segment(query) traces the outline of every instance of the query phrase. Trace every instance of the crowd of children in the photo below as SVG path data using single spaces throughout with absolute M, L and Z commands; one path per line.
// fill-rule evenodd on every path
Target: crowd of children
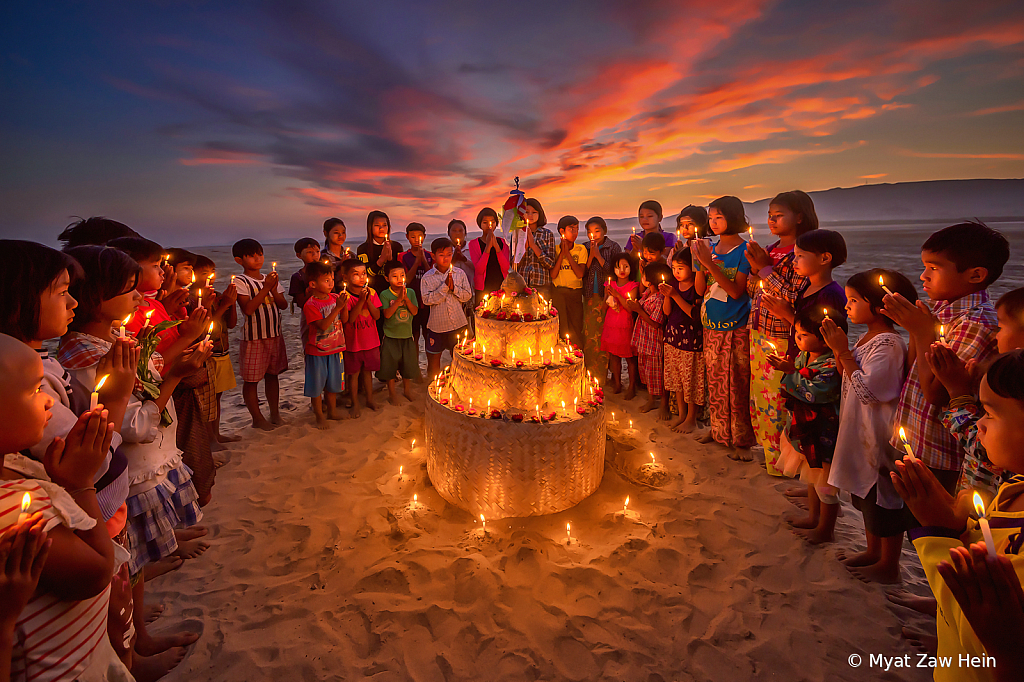
M 276 266 L 266 273 L 263 246 L 251 238 L 233 244 L 232 255 L 241 271 L 219 288 L 214 261 L 181 248 L 166 248 L 105 217 L 80 221 L 62 232 L 63 252 L 30 242 L 0 242 L 0 282 L 9 294 L 0 303 L 0 403 L 16 428 L 5 430 L 0 496 L 0 568 L 4 566 L 0 673 L 36 679 L 157 679 L 180 661 L 195 634 L 149 635 L 144 584 L 205 551 L 203 509 L 212 499 L 221 444 L 239 438 L 219 432 L 221 396 L 237 384 L 229 356 L 229 330 L 238 327 L 242 395 L 254 428 L 270 430 L 282 423 L 278 376 L 290 367 L 280 320 L 289 305 L 300 315 L 306 395 L 318 429 L 377 408 L 372 378 L 385 385 L 392 405 L 413 398 L 410 382 L 420 381 L 420 336 L 431 378 L 462 335 L 472 333 L 472 308 L 514 268 L 558 308 L 559 333 L 583 349 L 587 368 L 628 401 L 645 389 L 649 398 L 641 408 L 705 443 L 718 442 L 736 461 L 751 461 L 759 448 L 768 475 L 799 478 L 805 485 L 785 492 L 804 510 L 785 520 L 811 544 L 832 542 L 843 492 L 863 515 L 866 550 L 836 555 L 849 570 L 865 581 L 898 583 L 904 533 L 913 536 L 936 600 L 915 600 L 893 593 L 892 600 L 937 615 L 939 654 L 997 655 L 997 674 L 1008 680 L 1021 672 L 1022 630 L 996 626 L 1024 622 L 1019 553 L 1024 501 L 1024 289 L 1012 290 L 993 305 L 986 294 L 1010 256 L 1006 238 L 979 222 L 960 223 L 936 232 L 921 247 L 924 303 L 909 278 L 888 268 L 855 273 L 841 286 L 832 275 L 848 258 L 842 234 L 821 228 L 809 195 L 794 190 L 777 195 L 767 209 L 771 244 L 762 247 L 736 196 L 681 210 L 673 232 L 662 229 L 662 205 L 645 200 L 625 249 L 611 239 L 601 216 L 585 221 L 586 243 L 580 243 L 580 220 L 564 215 L 553 234 L 539 200 L 526 200 L 525 256 L 516 264 L 490 207 L 476 215 L 481 237 L 467 240 L 466 224 L 456 220 L 425 248 L 426 227 L 414 221 L 404 230 L 409 248 L 392 239 L 390 217 L 379 210 L 367 215 L 366 240 L 351 252 L 344 221 L 332 217 L 323 225 L 324 241 L 303 237 L 293 248 L 302 265 L 284 290 Z M 995 546 L 976 545 L 984 532 L 969 513 L 979 492 Z M 866 329 L 851 345 L 849 324 Z

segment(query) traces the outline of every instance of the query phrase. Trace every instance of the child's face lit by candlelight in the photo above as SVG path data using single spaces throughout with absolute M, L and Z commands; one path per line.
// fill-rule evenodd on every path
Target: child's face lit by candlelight
M 352 268 L 347 277 L 348 287 L 357 291 L 361 290 L 366 285 L 367 279 L 366 267 L 361 265 Z
M 599 245 L 603 243 L 606 233 L 604 229 L 598 223 L 591 223 L 586 226 L 588 238 L 593 242 L 595 242 Z
M 242 266 L 245 271 L 260 271 L 264 264 L 264 255 L 261 251 L 260 253 L 252 254 L 240 257 L 236 257 L 235 261 Z
M 857 291 L 847 286 L 845 290 L 847 301 L 845 308 L 849 322 L 853 324 L 867 324 L 875 320 L 877 316 L 876 312 L 872 310 L 870 303 Z
M 1005 353 L 1020 348 L 1024 348 L 1024 325 L 1021 324 L 1021 320 L 1015 320 L 1008 312 L 1005 306 L 1002 306 L 997 309 L 997 315 L 999 326 L 996 334 L 997 348 L 1000 353 Z
M 334 287 L 334 273 L 327 273 L 318 277 L 309 284 L 310 288 L 313 292 L 322 296 L 326 296 L 332 292 Z
M 614 270 L 616 277 L 620 279 L 628 279 L 630 276 L 630 268 L 628 263 L 623 259 L 616 262 Z
M 161 260 L 159 257 L 154 259 L 140 262 L 140 266 L 142 269 L 139 282 L 138 289 L 144 293 L 157 290 L 163 285 L 165 273 L 164 269 L 161 265 Z
M 388 281 L 390 286 L 394 291 L 398 292 L 405 288 L 406 280 L 406 274 L 404 269 L 395 267 L 388 275 Z
M 528 205 L 524 207 L 523 212 L 525 216 L 528 223 L 531 227 L 536 225 L 536 224 L 539 219 L 539 212 L 533 207 Z
M 776 236 L 780 237 L 791 236 L 795 235 L 801 218 L 787 207 L 777 204 L 770 204 L 768 212 L 768 226 L 771 233 Z
M 822 352 L 827 349 L 823 340 L 818 338 L 815 334 L 803 328 L 803 325 L 797 324 L 794 328 L 795 340 L 797 347 L 802 351 L 814 353 Z
M 433 252 L 433 256 L 436 268 L 438 271 L 443 273 L 447 272 L 451 264 L 454 254 L 454 250 L 450 247 Z
M 0 412 L 7 420 L 0 438 L 0 445 L 4 452 L 15 452 L 32 446 L 42 440 L 44 429 L 51 415 L 49 410 L 53 405 L 53 399 L 41 389 L 43 378 L 43 366 L 38 354 L 25 344 L 6 336 L 0 343 Z
M 485 236 L 489 234 L 494 231 L 497 227 L 497 222 L 493 216 L 487 215 L 481 219 L 480 226 Z
M 728 228 L 728 223 L 725 217 L 718 208 L 710 208 L 708 212 L 709 222 L 709 226 L 712 232 L 716 235 L 721 235 L 725 233 Z
M 924 268 L 920 278 L 923 283 L 922 288 L 931 300 L 954 300 L 978 291 L 982 288 L 982 284 L 987 277 L 987 269 L 980 267 L 967 268 L 962 272 L 958 271 L 955 263 L 944 253 L 938 253 L 922 250 L 921 255 Z
M 78 304 L 68 291 L 70 280 L 69 273 L 65 269 L 47 289 L 42 292 L 40 301 L 39 322 L 35 340 L 43 340 L 61 337 L 67 332 L 68 326 L 74 318 L 74 309 Z
M 579 230 L 579 223 L 575 223 L 563 227 L 560 231 L 562 238 L 569 242 L 574 243 L 578 236 Z
M 318 244 L 313 246 L 307 246 L 300 251 L 297 255 L 304 264 L 308 264 L 320 260 L 320 256 L 321 250 Z M 197 278 L 201 278 L 197 274 Z
M 831 254 L 818 254 L 810 251 L 804 250 L 797 246 L 794 246 L 794 254 L 793 267 L 795 272 L 801 276 L 808 277 L 831 270 Z
M 104 323 L 119 323 L 126 318 L 134 314 L 142 300 L 142 295 L 137 288 L 126 289 L 133 283 L 129 281 L 118 295 L 102 302 L 98 309 L 97 320 Z
M 346 226 L 341 225 L 334 225 L 326 235 L 328 244 L 338 247 L 342 246 L 346 240 L 347 236 Z
M 409 242 L 411 247 L 419 248 L 423 245 L 425 238 L 425 233 L 418 230 L 412 230 L 405 233 L 406 237 Z
M 388 221 L 382 217 L 374 218 L 371 228 L 374 239 L 378 241 L 383 241 L 388 237 L 389 231 Z
M 661 254 L 659 252 L 651 251 L 651 250 L 645 247 L 641 252 L 644 263 L 650 263 L 656 261 Z
M 689 282 L 693 277 L 692 269 L 687 263 L 676 260 L 671 261 L 672 274 L 678 282 Z
M 193 271 L 193 265 L 186 263 L 180 263 L 175 268 L 176 283 L 180 286 L 188 286 L 192 283 Z
M 1024 473 L 1024 405 L 1020 401 L 1002 397 L 994 393 L 990 387 L 987 378 L 983 378 L 980 388 L 980 401 L 984 410 L 984 415 L 978 422 L 978 437 L 985 449 L 989 460 L 994 464 L 1016 473 Z
M 698 228 L 691 218 L 687 217 L 682 217 L 677 220 L 677 227 L 679 231 L 679 237 L 683 239 L 692 239 L 697 237 L 697 232 Z
M 638 220 L 641 228 L 645 231 L 655 231 L 660 223 L 657 213 L 653 210 L 647 208 L 638 210 Z

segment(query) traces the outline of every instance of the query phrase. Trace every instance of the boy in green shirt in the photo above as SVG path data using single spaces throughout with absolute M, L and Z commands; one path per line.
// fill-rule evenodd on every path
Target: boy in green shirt
M 413 398 L 410 391 L 410 380 L 419 379 L 418 349 L 416 341 L 413 336 L 413 320 L 418 310 L 418 302 L 416 294 L 412 289 L 406 287 L 406 269 L 399 261 L 391 261 L 382 269 L 390 286 L 380 293 L 381 311 L 384 318 L 380 369 L 376 375 L 379 380 L 387 385 L 389 393 L 389 402 L 394 405 L 400 405 L 396 392 L 396 382 L 398 371 L 402 374 L 404 396 L 411 402 Z
M 557 254 L 550 272 L 554 289 L 553 304 L 558 311 L 559 335 L 561 339 L 569 337 L 573 345 L 579 348 L 583 348 L 583 303 L 582 290 L 588 254 L 584 245 L 574 243 L 579 234 L 579 221 L 573 216 L 564 216 L 558 222 L 558 228 L 561 238 Z

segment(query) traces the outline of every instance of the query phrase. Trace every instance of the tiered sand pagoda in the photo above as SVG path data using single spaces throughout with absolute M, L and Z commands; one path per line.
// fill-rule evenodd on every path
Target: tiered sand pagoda
M 559 339 L 557 313 L 543 297 L 527 287 L 520 276 L 512 271 L 500 290 L 488 296 L 476 309 L 476 338 L 463 341 L 454 351 L 452 364 L 429 388 L 425 420 L 428 474 L 440 496 L 457 506 L 486 519 L 550 514 L 572 507 L 596 490 L 603 475 L 605 448 L 605 414 L 602 390 L 584 368 L 582 351 Z

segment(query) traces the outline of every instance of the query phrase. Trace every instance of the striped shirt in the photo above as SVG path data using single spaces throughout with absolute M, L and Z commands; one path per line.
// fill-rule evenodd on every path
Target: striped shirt
M 767 254 L 772 258 L 773 266 L 762 269 L 758 274 L 765 287 L 761 289 L 754 277 L 748 279 L 747 291 L 752 300 L 751 315 L 751 328 L 773 338 L 790 338 L 792 331 L 792 325 L 784 319 L 776 316 L 762 303 L 762 293 L 780 298 L 795 307 L 797 297 L 808 287 L 809 279 L 797 274 L 793 266 L 795 256 L 793 246 L 780 247 L 778 242 L 766 248 Z
M 921 360 L 921 350 L 918 349 L 916 360 L 904 384 L 895 418 L 894 433 L 890 441 L 892 446 L 902 453 L 904 449 L 898 434 L 899 427 L 904 426 L 908 441 L 916 456 L 920 457 L 929 468 L 945 470 L 961 470 L 965 452 L 953 434 L 942 425 L 943 406 L 930 403 L 926 399 L 920 384 L 918 366 Z M 932 312 L 945 327 L 946 342 L 963 361 L 973 358 L 983 364 L 997 354 L 995 333 L 998 326 L 997 316 L 985 289 L 953 301 L 937 301 Z
M 271 338 L 281 336 L 281 322 L 280 311 L 275 302 L 273 293 L 268 295 L 253 314 L 245 316 L 245 321 L 242 326 L 242 340 L 254 340 Z M 236 276 L 234 281 L 239 294 L 246 296 L 251 299 L 257 296 L 265 280 L 265 275 L 258 280 L 243 274 Z M 279 282 L 275 291 L 283 296 L 285 292 Z
M 80 601 L 66 601 L 50 593 L 38 591 L 19 616 L 15 630 L 14 651 L 11 662 L 12 679 L 39 682 L 76 679 L 85 671 L 91 655 L 107 636 L 107 616 L 110 585 L 96 596 Z M 29 513 L 43 512 L 47 530 L 62 524 L 63 515 L 54 505 L 51 496 L 39 482 L 32 479 L 17 479 L 0 482 L 0 531 L 5 531 L 16 523 L 23 494 L 27 491 L 32 497 Z M 76 504 L 74 511 L 78 521 L 72 523 L 76 528 L 87 529 L 94 526 L 95 520 L 89 519 Z M 67 494 L 63 505 L 75 505 Z

